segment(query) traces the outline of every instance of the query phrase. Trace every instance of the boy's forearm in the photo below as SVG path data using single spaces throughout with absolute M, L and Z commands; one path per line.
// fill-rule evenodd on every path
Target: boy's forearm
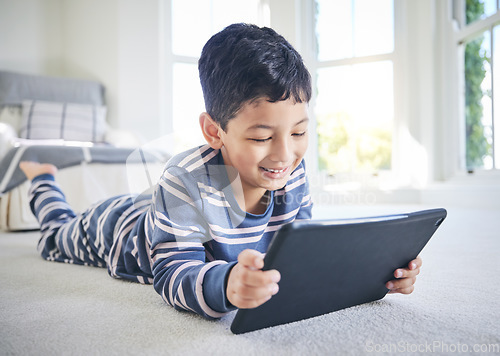
M 226 312 L 236 309 L 227 301 L 225 287 L 227 277 L 234 263 L 229 264 L 224 261 L 214 261 L 210 263 L 202 263 L 199 261 L 194 260 L 182 263 L 174 264 L 168 267 L 162 263 L 157 264 L 153 270 L 155 290 L 161 295 L 165 302 L 177 309 L 194 312 L 208 319 L 213 319 L 222 317 Z
M 205 275 L 203 283 L 203 293 L 207 304 L 214 310 L 221 313 L 226 313 L 236 309 L 229 301 L 227 297 L 227 283 L 230 272 L 237 262 L 236 261 L 225 264 L 216 266 L 210 269 Z

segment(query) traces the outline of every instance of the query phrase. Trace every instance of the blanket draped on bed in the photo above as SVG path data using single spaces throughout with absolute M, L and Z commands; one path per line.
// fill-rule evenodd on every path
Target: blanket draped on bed
M 10 149 L 0 162 L 0 195 L 5 193 L 23 183 L 26 179 L 24 174 L 18 167 L 20 161 L 31 161 L 54 164 L 59 170 L 68 167 L 78 165 L 82 162 L 93 163 L 120 164 L 118 163 L 141 163 L 166 162 L 167 158 L 152 152 L 148 152 L 141 149 L 123 148 L 118 148 L 111 146 L 93 146 L 89 147 L 75 146 L 22 145 Z

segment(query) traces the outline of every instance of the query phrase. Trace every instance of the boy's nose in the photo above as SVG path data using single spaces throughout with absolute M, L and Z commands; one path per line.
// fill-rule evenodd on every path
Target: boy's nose
M 273 145 L 272 150 L 270 157 L 274 162 L 287 163 L 291 162 L 290 161 L 291 155 L 290 144 L 287 139 L 284 139 L 280 140 L 275 140 L 275 144 Z

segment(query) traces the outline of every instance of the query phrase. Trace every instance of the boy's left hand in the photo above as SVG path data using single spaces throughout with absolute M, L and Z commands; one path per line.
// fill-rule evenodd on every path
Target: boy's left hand
M 420 272 L 420 268 L 422 265 L 422 260 L 419 256 L 408 264 L 408 268 L 400 268 L 395 271 L 393 276 L 397 278 L 386 283 L 386 287 L 390 290 L 389 293 L 395 293 L 408 294 L 412 293 L 414 289 L 414 285 L 416 281 L 416 277 Z

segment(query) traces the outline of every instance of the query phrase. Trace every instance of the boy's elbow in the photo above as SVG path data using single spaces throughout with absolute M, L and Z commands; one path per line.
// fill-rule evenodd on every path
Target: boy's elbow
M 226 314 L 222 314 L 217 316 L 210 315 L 206 313 L 201 310 L 200 311 L 196 311 L 192 309 L 186 309 L 185 307 L 177 305 L 174 305 L 174 309 L 175 309 L 180 312 L 184 312 L 197 314 L 204 318 L 205 319 L 213 321 L 214 320 L 218 320 L 223 316 Z

